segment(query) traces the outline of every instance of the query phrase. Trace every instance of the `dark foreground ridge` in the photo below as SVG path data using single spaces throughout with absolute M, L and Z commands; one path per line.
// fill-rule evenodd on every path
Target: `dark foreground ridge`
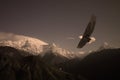
M 58 67 L 62 67 L 64 71 L 65 71 L 74 75 L 77 77 L 80 77 L 81 76 L 87 79 L 88 80 L 120 80 L 120 61 L 119 63 L 120 59 L 120 49 L 105 49 L 103 50 L 91 53 L 83 59 L 81 60 L 76 60 L 78 59 L 71 60 L 67 62 L 63 63 Z
M 119 64 L 120 58 L 120 49 L 106 49 L 99 51 L 91 53 L 83 59 L 76 59 L 70 60 L 66 62 L 59 64 L 55 65 L 47 63 L 46 62 L 45 60 L 38 55 L 39 56 L 28 55 L 30 56 L 25 56 L 22 54 L 30 54 L 28 53 L 11 47 L 7 47 L 7 46 L 5 47 L 0 47 L 0 80 L 117 80 L 115 79 L 119 80 L 120 78 L 119 71 L 120 73 L 120 62 Z
M 83 75 L 87 78 L 91 80 L 120 80 L 120 61 L 119 63 L 120 59 L 120 48 L 118 49 L 106 49 L 96 52 L 92 53 L 83 59 L 79 65 L 80 66 L 77 66 L 81 74 L 82 75 Z
M 34 55 L 24 56 L 19 54 L 24 54 L 25 52 L 25 54 L 28 52 L 21 51 L 11 47 L 7 47 L 7 46 L 5 47 L 0 47 L 0 80 L 74 80 L 72 75 L 70 74 L 57 69 L 57 68 L 54 67 L 49 64 L 46 64 L 39 55 L 37 56 L 32 56 Z

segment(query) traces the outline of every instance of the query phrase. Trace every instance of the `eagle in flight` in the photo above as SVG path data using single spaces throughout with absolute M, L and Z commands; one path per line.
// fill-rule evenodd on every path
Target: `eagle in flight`
M 77 48 L 81 48 L 87 43 L 91 41 L 91 37 L 90 37 L 93 32 L 96 22 L 96 16 L 94 15 L 92 15 L 90 21 L 87 26 L 87 28 L 86 28 L 84 33 L 82 37 L 81 35 L 81 39 L 77 47 Z

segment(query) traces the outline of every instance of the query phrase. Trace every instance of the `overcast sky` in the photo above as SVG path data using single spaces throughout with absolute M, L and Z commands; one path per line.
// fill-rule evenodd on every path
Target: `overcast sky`
M 0 2 L 0 32 L 10 32 L 12 33 L 24 35 L 38 38 L 46 42 L 50 43 L 54 42 L 61 47 L 72 50 L 79 50 L 76 47 L 79 41 L 78 35 L 84 34 L 83 33 L 89 21 L 92 14 L 94 14 L 97 16 L 97 20 L 94 32 L 92 35 L 96 38 L 96 42 L 93 43 L 89 45 L 87 45 L 82 49 L 81 50 L 93 50 L 99 48 L 104 42 L 108 42 L 111 46 L 116 47 L 120 47 L 120 0 L 42 0 L 37 0 L 39 1 L 33 0 L 18 0 L 14 1 L 10 0 L 5 2 L 6 1 L 4 0 L 4 2 Z M 75 40 L 73 39 L 68 39 L 71 38 L 75 38 Z

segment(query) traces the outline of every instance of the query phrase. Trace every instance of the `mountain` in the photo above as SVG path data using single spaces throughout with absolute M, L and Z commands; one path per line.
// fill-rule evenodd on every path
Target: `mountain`
M 51 51 L 52 52 L 56 55 L 60 55 L 70 59 L 80 56 L 78 55 L 80 54 L 76 54 L 76 53 L 62 48 L 57 46 L 55 43 L 50 44 L 49 46 L 46 46 L 46 49 L 44 45 L 45 50 L 42 51 L 49 51 L 47 52 Z
M 91 53 L 84 58 L 82 59 L 76 59 L 78 58 L 72 59 L 70 60 L 61 64 L 60 64 L 56 66 L 66 72 L 70 73 L 76 76 L 76 78 L 80 79 L 82 78 L 84 80 L 119 80 L 120 78 L 119 74 L 120 70 L 120 62 L 119 64 L 120 58 L 120 48 L 113 48 L 115 49 L 111 48 L 113 49 L 109 48 L 111 49 L 104 49 L 100 51 L 96 51 Z
M 78 54 L 77 56 L 74 52 L 70 51 L 67 50 L 59 47 L 54 43 L 50 44 L 43 41 L 39 39 L 26 36 L 13 34 L 14 33 L 7 33 L 1 32 L 0 35 L 0 46 L 7 46 L 14 47 L 14 48 L 26 51 L 34 55 L 38 55 L 41 54 L 39 55 L 43 56 L 46 54 L 43 54 L 48 52 L 48 54 L 51 50 L 54 54 L 54 55 L 63 56 L 70 59 L 70 58 L 74 58 L 78 56 Z
M 34 55 L 38 55 L 41 51 L 42 52 L 43 49 L 42 49 L 44 45 L 48 45 L 49 44 L 41 40 L 34 38 L 21 35 L 17 35 L 10 33 L 2 33 L 4 32 L 0 33 L 0 46 L 8 46 L 16 48 L 22 50 L 29 52 L 33 54 L 34 52 Z
M 116 80 L 120 79 L 119 75 L 120 69 L 120 62 L 119 64 L 120 58 L 120 48 L 117 48 L 113 49 L 104 49 L 100 51 L 98 51 L 91 53 L 88 55 L 77 64 L 77 66 L 72 65 L 75 67 L 70 68 L 73 70 L 69 71 L 69 72 L 84 76 L 86 78 L 89 80 Z M 74 72 L 71 72 L 72 71 Z
M 54 43 L 50 44 L 43 41 L 39 39 L 34 38 L 26 36 L 13 34 L 11 33 L 7 33 L 1 32 L 0 35 L 0 46 L 9 46 L 17 49 L 20 50 L 27 52 L 31 55 L 38 55 L 42 56 L 43 59 L 47 61 L 46 62 L 52 63 L 54 64 L 64 62 L 70 59 L 72 59 L 76 57 L 77 57 L 79 56 L 74 53 L 65 49 L 59 47 Z M 26 55 L 28 55 L 27 53 Z
M 63 63 L 69 60 L 70 59 L 66 57 L 59 54 L 60 53 L 50 52 L 46 52 L 44 56 L 42 58 L 46 63 L 54 65 L 59 65 L 57 64 Z
M 105 50 L 103 49 L 108 49 L 113 48 L 106 42 L 105 42 L 99 47 L 98 51 Z
M 71 76 L 71 74 L 64 72 L 58 69 L 51 65 L 46 63 L 41 57 L 41 56 L 37 55 L 33 55 L 25 56 L 20 54 L 30 54 L 30 53 L 16 49 L 12 47 L 5 46 L 1 46 L 0 49 L 0 80 L 75 80 L 73 76 Z M 12 53 L 12 57 L 11 55 Z

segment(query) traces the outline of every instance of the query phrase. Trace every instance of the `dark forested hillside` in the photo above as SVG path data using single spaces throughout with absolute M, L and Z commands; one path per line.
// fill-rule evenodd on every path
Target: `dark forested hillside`
M 60 65 L 63 69 L 63 70 L 72 74 L 77 75 L 77 77 L 80 77 L 81 76 L 89 80 L 111 80 L 120 79 L 120 61 L 119 63 L 120 59 L 120 49 L 103 49 L 105 50 L 98 51 L 91 53 L 83 59 L 81 60 L 73 60 L 73 64 L 72 61 L 67 62 Z
M 29 53 L 15 49 L 15 48 L 4 46 L 6 47 L 0 47 L 0 80 L 74 80 L 72 75 L 70 74 L 57 69 L 57 68 L 54 67 L 49 64 L 48 64 L 42 59 L 41 58 L 38 54 L 38 56 L 31 55 L 25 56 L 20 54 L 29 54 Z
M 10 47 L 4 46 L 6 47 L 0 47 L 0 80 L 111 80 L 120 79 L 120 62 L 119 64 L 120 58 L 120 49 L 103 49 L 105 50 L 98 51 L 91 53 L 83 59 L 82 60 L 77 58 L 69 60 L 63 63 L 53 65 L 49 64 L 49 59 L 51 59 L 48 54 L 46 57 L 42 58 L 38 54 L 37 56 L 31 55 L 22 55 L 25 54 L 30 54 L 27 52 L 23 51 Z M 50 55 L 52 54 L 51 52 Z M 63 58 L 58 58 L 61 59 Z M 58 55 L 57 57 L 59 57 Z M 58 61 L 60 61 L 59 59 Z
M 110 80 L 110 79 L 114 80 L 119 78 L 120 80 L 120 73 L 119 75 L 120 71 L 120 61 L 119 63 L 120 59 L 120 49 L 104 49 L 106 50 L 102 50 L 97 52 L 92 53 L 86 57 L 80 62 L 79 66 L 77 66 L 77 68 L 80 72 L 82 76 L 83 75 L 88 78 L 92 80 Z

